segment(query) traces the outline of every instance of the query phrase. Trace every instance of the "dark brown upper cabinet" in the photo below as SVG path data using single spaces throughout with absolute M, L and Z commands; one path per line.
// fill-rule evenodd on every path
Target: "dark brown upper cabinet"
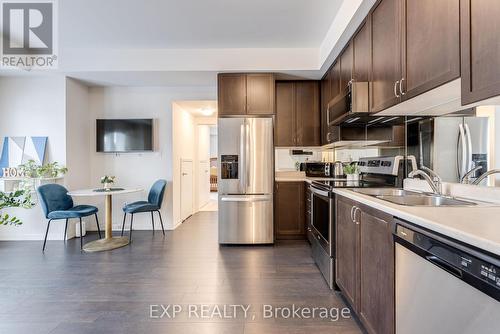
M 346 47 L 342 53 L 340 57 L 340 87 L 341 93 L 345 91 L 353 77 L 353 67 L 354 57 L 353 44 L 351 41 Z
M 500 45 L 499 41 L 500 27 L 500 1 L 493 1 L 461 0 L 461 32 L 462 104 L 464 105 L 483 100 L 500 95 Z
M 261 115 L 274 114 L 275 83 L 273 74 L 247 74 L 247 114 L 256 115 Z
M 403 75 L 399 85 L 402 99 L 409 99 L 460 77 L 460 5 L 459 0 L 404 0 L 402 11 L 403 15 L 402 35 L 403 49 L 402 53 Z
M 339 57 L 335 62 L 331 68 L 330 73 L 330 102 L 339 96 L 341 92 L 341 60 Z
M 248 74 L 240 73 L 236 74 L 232 73 L 223 73 L 218 75 L 218 110 L 219 116 L 256 115 L 270 115 L 274 114 L 275 83 L 273 74 L 263 73 L 256 73 Z
M 370 23 L 367 21 L 362 24 L 358 31 L 353 38 L 352 42 L 353 48 L 353 62 L 352 77 L 354 81 L 359 82 L 369 82 L 370 78 L 371 66 L 371 38 Z
M 317 146 L 321 145 L 321 135 L 320 104 L 319 83 L 316 81 L 285 81 L 276 83 L 276 116 L 275 139 L 275 145 L 283 147 L 292 146 Z
M 319 83 L 316 81 L 300 81 L 295 83 L 295 92 L 296 116 L 297 142 L 299 146 L 317 146 L 321 145 L 321 136 L 320 104 L 320 100 Z
M 330 101 L 330 90 L 331 92 L 329 77 L 330 71 L 327 72 L 321 81 L 321 145 L 324 145 L 328 143 L 328 137 L 327 114 L 328 104 Z
M 275 182 L 275 212 L 274 216 L 275 228 L 275 236 L 277 240 L 290 239 L 306 239 L 305 208 L 305 187 L 304 182 Z
M 460 77 L 460 9 L 459 0 L 380 0 L 371 12 L 372 53 L 371 108 L 372 112 L 378 112 L 388 108 L 402 101 L 409 99 Z
M 292 146 L 296 145 L 296 131 L 295 127 L 296 122 L 295 101 L 295 91 L 293 82 L 276 82 L 276 115 L 275 138 L 275 146 Z
M 378 112 L 394 105 L 400 101 L 400 94 L 397 90 L 399 81 L 401 80 L 401 54 L 400 31 L 400 10 L 401 0 L 381 0 L 374 8 L 371 14 L 372 52 L 371 104 L 371 112 Z
M 246 74 L 218 74 L 218 115 L 246 115 Z

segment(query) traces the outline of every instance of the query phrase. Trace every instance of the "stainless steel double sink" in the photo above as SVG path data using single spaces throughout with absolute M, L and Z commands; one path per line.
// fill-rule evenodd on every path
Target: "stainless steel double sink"
M 437 207 L 448 206 L 446 207 L 455 206 L 476 206 L 481 203 L 435 194 L 415 192 L 401 189 L 381 188 L 367 188 L 365 189 L 353 189 L 355 192 L 375 197 L 395 204 L 407 206 L 416 206 Z

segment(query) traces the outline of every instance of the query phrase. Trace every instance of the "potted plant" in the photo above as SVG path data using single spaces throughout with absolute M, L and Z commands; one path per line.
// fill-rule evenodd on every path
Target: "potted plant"
M 32 208 L 34 204 L 31 197 L 31 191 L 26 189 L 21 189 L 16 191 L 7 193 L 0 191 L 0 225 L 21 225 L 22 223 L 18 217 L 8 215 L 7 213 L 3 214 L 1 209 L 10 208 L 23 208 L 27 209 Z
M 67 173 L 68 169 L 64 166 L 60 166 L 58 162 L 55 162 L 42 165 L 38 165 L 34 160 L 30 160 L 24 164 L 18 166 L 25 178 L 54 178 L 59 177 Z
M 115 176 L 106 176 L 108 175 L 101 177 L 100 181 L 103 186 L 105 190 L 110 190 L 112 185 L 114 184 L 115 180 Z
M 358 181 L 359 179 L 359 172 L 358 167 L 356 163 L 351 163 L 344 166 L 344 173 L 346 174 L 347 180 L 348 181 Z
M 41 178 L 55 178 L 63 175 L 67 173 L 68 169 L 64 166 L 60 166 L 58 162 L 52 162 L 54 163 L 49 163 L 38 167 L 37 172 L 38 177 Z

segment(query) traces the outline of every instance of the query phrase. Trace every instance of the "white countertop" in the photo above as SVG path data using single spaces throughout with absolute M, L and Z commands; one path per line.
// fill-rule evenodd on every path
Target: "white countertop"
M 333 190 L 336 194 L 341 195 L 392 215 L 401 219 L 439 233 L 500 256 L 500 206 L 460 207 L 416 207 L 397 205 L 371 196 L 360 194 L 348 189 L 343 189 L 337 188 Z

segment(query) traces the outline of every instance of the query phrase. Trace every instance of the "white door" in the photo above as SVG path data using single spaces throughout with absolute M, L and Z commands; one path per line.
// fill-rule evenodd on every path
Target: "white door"
M 186 160 L 182 159 L 181 162 L 181 220 L 183 221 L 193 214 L 193 164 L 192 160 Z
M 210 191 L 210 167 L 208 161 L 200 161 L 198 171 L 199 169 L 198 186 L 198 197 L 199 209 L 206 205 L 209 201 Z

